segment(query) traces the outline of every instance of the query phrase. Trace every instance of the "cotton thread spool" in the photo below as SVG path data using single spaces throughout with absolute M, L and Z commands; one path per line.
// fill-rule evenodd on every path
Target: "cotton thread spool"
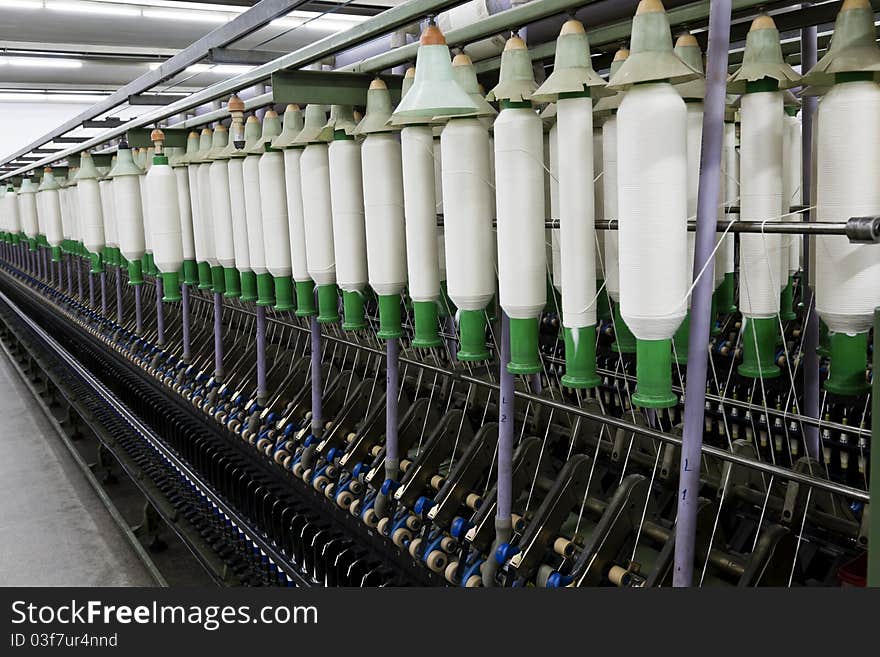
M 308 271 L 307 253 L 305 233 L 305 223 L 301 174 L 301 160 L 303 152 L 302 148 L 284 150 L 285 180 L 288 209 L 292 275 L 296 288 L 296 315 L 301 317 L 310 316 L 315 313 L 314 300 L 314 285 Z
M 783 194 L 782 213 L 788 221 L 800 221 L 801 216 L 800 212 L 789 212 L 792 205 L 800 204 L 800 196 L 802 165 L 801 156 L 802 149 L 800 123 L 794 115 L 797 110 L 796 106 L 786 106 L 783 133 L 783 148 L 784 152 L 783 163 Z M 799 268 L 799 252 L 801 248 L 801 241 L 797 235 L 783 235 L 780 262 L 780 276 L 784 287 L 782 293 L 780 304 L 780 317 L 785 321 L 790 321 L 796 318 L 793 308 L 793 285 L 794 275 Z
M 199 134 L 193 131 L 189 133 L 187 147 L 187 175 L 189 184 L 192 219 L 193 243 L 193 258 L 196 263 L 196 282 L 201 287 L 206 278 L 205 265 L 202 255 L 202 217 L 201 196 L 199 191 L 198 162 L 201 138 Z
M 188 167 L 182 164 L 186 155 L 179 157 L 172 166 L 176 181 L 178 212 L 180 223 L 181 246 L 183 261 L 182 271 L 184 285 L 191 285 L 197 282 L 197 265 L 195 259 L 195 255 L 193 239 L 193 218 L 190 186 L 189 182 Z
M 259 164 L 263 149 L 255 145 L 244 160 L 243 167 L 243 179 L 248 238 L 248 250 L 251 269 L 256 276 L 257 294 L 256 304 L 261 305 L 271 305 L 274 301 L 271 278 L 266 267 L 264 226 L 262 212 L 262 186 L 260 177 Z M 254 125 L 260 125 L 258 120 L 254 115 L 247 118 L 246 131 L 249 124 Z
M 263 236 L 267 270 L 272 277 L 274 285 L 276 309 L 280 311 L 287 311 L 295 309 L 291 276 L 292 271 L 287 201 L 283 153 L 267 145 L 266 152 L 260 157 L 259 168 L 261 191 L 261 214 L 263 218 Z
M 113 179 L 114 206 L 116 215 L 120 249 L 124 258 L 128 261 L 129 285 L 142 285 L 142 259 L 145 247 L 142 207 L 140 196 L 139 169 L 134 163 L 131 150 L 127 148 L 120 148 L 117 154 L 117 166 L 109 173 Z
M 43 207 L 45 217 L 43 222 L 45 234 L 48 243 L 52 248 L 52 260 L 60 263 L 61 255 L 60 247 L 63 240 L 63 231 L 61 217 L 61 206 L 58 186 L 50 167 L 44 170 L 43 192 L 39 192 L 44 196 Z
M 228 131 L 224 126 L 218 125 L 213 134 L 211 157 L 213 161 L 209 164 L 209 176 L 211 188 L 212 226 L 217 265 L 217 269 L 212 271 L 212 286 L 214 275 L 218 280 L 214 288 L 218 289 L 222 273 L 222 291 L 225 297 L 240 297 L 240 284 L 235 265 L 235 255 L 228 155 Z
M 211 149 L 213 130 L 206 128 L 201 131 L 199 141 L 199 147 L 194 159 L 196 185 L 194 189 L 198 199 L 198 220 L 194 225 L 194 237 L 196 257 L 198 262 L 199 284 L 199 289 L 208 290 L 212 288 L 211 262 L 213 249 L 208 243 L 208 236 L 210 232 L 211 222 L 212 203 L 210 195 L 210 166 L 206 161 L 207 156 Z
M 610 296 L 609 296 L 602 265 L 600 254 L 604 254 L 604 247 L 607 230 L 594 230 L 594 258 L 596 298 L 596 311 L 597 319 L 611 319 Z M 601 126 L 593 123 L 593 173 L 594 209 L 595 221 L 604 220 L 604 196 L 605 190 L 602 183 L 603 171 L 604 144 Z
M 729 233 L 721 238 L 722 242 L 716 254 L 716 267 L 720 272 L 722 279 L 717 295 L 716 307 L 720 313 L 725 314 L 736 312 L 735 299 L 735 281 L 734 262 L 735 240 L 733 234 Z M 732 121 L 725 121 L 723 140 L 723 176 L 724 206 L 739 205 L 739 157 L 736 146 L 736 124 Z M 738 220 L 738 214 L 730 214 L 722 212 L 725 219 L 732 221 Z
M 178 201 L 177 178 L 169 163 L 164 151 L 164 133 L 160 130 L 154 130 L 151 135 L 155 150 L 152 166 L 146 175 L 146 191 L 151 198 L 147 208 L 152 215 L 149 222 L 153 232 L 154 260 L 162 278 L 163 290 L 163 302 L 181 301 L 179 273 L 183 265 L 183 252 Z

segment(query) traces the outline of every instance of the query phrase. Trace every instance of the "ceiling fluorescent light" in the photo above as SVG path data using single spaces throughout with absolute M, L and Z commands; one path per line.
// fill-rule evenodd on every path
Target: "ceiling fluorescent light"
M 178 20 L 196 22 L 225 23 L 231 20 L 232 16 L 223 13 L 196 10 L 176 9 L 162 9 L 144 8 L 142 12 L 144 19 L 169 20 Z
M 83 64 L 80 60 L 62 58 L 40 57 L 28 57 L 24 56 L 18 57 L 6 56 L 8 57 L 0 57 L 0 65 L 4 64 L 13 66 L 22 67 L 59 68 L 81 68 Z
M 141 9 L 130 7 L 115 6 L 103 3 L 74 0 L 60 1 L 62 0 L 46 0 L 46 9 L 62 12 L 92 14 L 96 15 L 136 17 L 141 15 Z

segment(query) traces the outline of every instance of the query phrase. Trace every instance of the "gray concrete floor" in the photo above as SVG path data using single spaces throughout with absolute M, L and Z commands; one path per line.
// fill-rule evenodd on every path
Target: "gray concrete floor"
M 81 471 L 4 353 L 0 352 L 0 586 L 154 586 L 155 582 Z

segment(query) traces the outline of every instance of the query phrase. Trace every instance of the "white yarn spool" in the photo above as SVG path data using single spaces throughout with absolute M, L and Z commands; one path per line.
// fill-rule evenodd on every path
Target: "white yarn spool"
M 407 272 L 403 199 L 403 186 L 400 145 L 395 136 L 388 133 L 368 134 L 361 147 L 362 171 L 368 273 L 370 286 L 380 295 L 398 295 L 406 285 Z
M 602 124 L 602 153 L 603 171 L 601 180 L 597 182 L 597 187 L 601 187 L 603 191 L 604 219 L 610 221 L 618 221 L 618 216 L 617 136 L 617 116 L 611 116 Z M 603 275 L 607 291 L 612 300 L 616 302 L 620 300 L 619 256 L 619 225 L 616 229 L 606 230 L 603 250 L 604 260 L 596 275 Z
M 594 220 L 601 220 L 605 218 L 604 209 L 604 188 L 602 183 L 603 159 L 604 146 L 602 128 L 594 125 L 592 133 L 593 170 L 592 185 L 594 196 Z M 598 280 L 604 279 L 603 267 L 599 254 L 603 254 L 607 230 L 598 230 L 594 228 L 594 241 L 593 248 L 594 254 L 595 274 L 594 278 Z
M 210 195 L 213 220 L 211 230 L 213 237 L 215 256 L 219 265 L 225 268 L 231 268 L 235 266 L 235 258 L 233 241 L 232 210 L 229 189 L 229 182 L 228 161 L 218 160 L 209 164 L 209 178 L 211 191 Z
M 16 191 L 7 191 L 2 200 L 3 204 L 3 211 L 8 231 L 13 234 L 17 234 L 21 232 L 21 225 L 17 195 Z
M 448 295 L 457 307 L 463 310 L 483 310 L 495 295 L 495 246 L 492 219 L 495 214 L 491 164 L 492 145 L 486 127 L 477 119 L 453 119 L 444 127 L 441 137 L 442 179 L 444 190 L 444 224 L 447 247 L 445 251 Z
M 18 194 L 19 212 L 21 220 L 22 230 L 27 238 L 32 239 L 36 238 L 38 225 L 36 203 L 36 194 L 32 193 Z
M 283 154 L 278 150 L 265 152 L 260 158 L 259 167 L 261 198 L 261 215 L 263 219 L 263 235 L 267 269 L 275 277 L 290 277 L 292 272 L 286 189 Z
M 688 169 L 687 194 L 687 218 L 696 221 L 699 186 L 702 136 L 703 113 L 704 107 L 702 102 L 687 102 L 686 106 L 687 112 L 687 165 Z M 688 231 L 687 238 L 687 263 L 686 280 L 689 288 L 693 280 L 695 237 L 695 232 Z M 688 309 L 691 304 L 691 295 L 688 295 Z
M 833 86 L 820 102 L 817 135 L 817 220 L 825 222 L 844 222 L 851 217 L 880 214 L 880 105 L 880 86 L 870 81 L 853 81 Z M 880 252 L 876 245 L 851 244 L 846 236 L 820 236 L 816 238 L 816 308 L 831 332 L 850 335 L 867 332 L 871 328 L 874 308 L 880 306 Z
M 49 189 L 39 193 L 43 196 L 42 211 L 43 209 L 42 230 L 50 246 L 56 247 L 61 245 L 63 238 L 63 234 L 61 220 L 61 212 L 59 190 L 55 189 Z
M 244 158 L 233 158 L 228 163 L 229 191 L 232 220 L 233 244 L 235 267 L 241 272 L 247 272 L 251 271 L 249 248 L 249 234 L 248 230 L 246 200 L 244 188 L 243 168 Z
M 288 214 L 288 226 L 291 258 L 292 274 L 294 281 L 305 282 L 310 280 L 308 269 L 305 236 L 305 221 L 303 209 L 301 166 L 302 149 L 286 149 L 284 153 L 285 182 Z
M 149 196 L 146 190 L 145 174 L 138 176 L 138 180 L 141 202 L 141 209 L 143 220 L 143 224 L 145 248 L 145 253 L 153 253 L 152 234 L 152 229 L 150 225 Z M 82 206 L 79 209 L 79 224 L 82 231 L 83 225 Z
M 435 174 L 432 129 L 428 126 L 407 126 L 401 132 L 402 162 L 409 292 L 413 301 L 422 302 L 434 301 L 439 298 L 440 286 L 438 254 L 436 239 L 436 215 Z
M 251 270 L 258 275 L 268 273 L 268 269 L 266 265 L 264 239 L 261 196 L 262 192 L 259 170 L 260 155 L 250 155 L 245 158 L 242 166 L 245 204 L 248 236 L 248 250 Z
M 724 156 L 723 178 L 724 206 L 739 205 L 739 154 L 736 147 L 736 128 L 734 123 L 725 123 L 723 140 Z M 717 252 L 716 268 L 720 270 L 721 278 L 726 274 L 734 272 L 735 244 L 734 234 L 728 232 Z M 740 214 L 729 214 L 722 212 L 723 217 L 731 221 L 737 221 Z
M 79 208 L 78 194 L 75 183 L 70 189 L 71 225 L 71 235 L 73 240 L 77 242 L 82 242 L 82 234 L 81 217 Z
M 117 176 L 113 181 L 114 206 L 116 215 L 120 250 L 125 258 L 130 261 L 140 260 L 145 253 L 144 229 L 140 191 L 139 176 Z
M 781 91 L 746 93 L 741 100 L 741 171 L 740 192 L 742 221 L 779 221 L 782 201 L 783 174 L 782 167 L 783 103 Z M 767 318 L 776 316 L 779 311 L 781 283 L 780 279 L 781 237 L 777 235 L 743 233 L 740 237 L 740 306 L 744 316 L 752 318 Z
M 101 201 L 102 214 L 104 219 L 105 241 L 106 246 L 113 248 L 118 247 L 118 237 L 114 207 L 112 180 L 108 179 L 99 181 L 99 190 Z
M 193 227 L 193 215 L 190 184 L 189 167 L 184 167 L 174 168 L 178 201 L 178 210 L 180 221 L 182 252 L 184 260 L 195 260 L 195 253 Z
M 72 219 L 70 212 L 70 197 L 71 191 L 65 187 L 59 191 L 60 204 L 61 208 L 62 231 L 64 240 L 70 240 Z M 18 205 L 16 202 L 16 214 L 17 212 Z M 111 200 L 112 198 L 112 186 L 111 189 Z
M 98 180 L 94 179 L 84 179 L 77 182 L 77 194 L 81 219 L 83 244 L 90 253 L 100 253 L 105 245 L 104 225 L 99 185 Z
M 147 208 L 151 214 L 149 223 L 152 231 L 155 264 L 161 273 L 172 273 L 180 270 L 183 263 L 183 253 L 178 202 L 177 182 L 174 170 L 167 164 L 154 164 L 146 174 L 146 191 L 150 198 Z
M 214 215 L 214 197 L 223 190 L 213 190 L 211 183 L 211 163 L 203 163 L 198 165 L 197 173 L 198 177 L 201 215 L 202 253 L 203 260 L 213 267 L 220 266 L 217 258 L 215 238 L 216 226 Z
M 558 132 L 558 121 L 551 128 L 545 140 L 548 164 L 545 179 L 549 181 L 549 198 L 545 196 L 548 203 L 550 220 L 556 224 L 559 219 L 559 181 Z M 556 290 L 561 291 L 562 282 L 559 228 L 551 228 L 546 231 L 546 242 L 549 246 L 548 257 L 551 264 L 551 279 Z
M 198 168 L 199 164 L 192 164 L 187 167 L 187 175 L 189 184 L 192 213 L 193 237 L 193 247 L 194 257 L 197 262 L 205 262 L 204 258 L 201 201 L 201 197 L 199 189 Z
M 557 124 L 561 138 L 558 143 L 559 173 L 558 177 L 559 191 L 560 249 L 562 284 L 562 324 L 567 328 L 581 328 L 596 325 L 596 263 L 595 194 L 592 183 L 594 172 L 592 113 L 592 100 L 588 97 L 578 98 L 560 98 L 557 102 Z
M 786 185 L 783 197 L 788 199 L 789 206 L 803 204 L 802 191 L 802 144 L 801 121 L 795 116 L 785 116 L 785 146 L 784 165 L 786 172 Z M 788 265 L 789 275 L 799 271 L 802 251 L 802 236 L 796 235 L 788 235 L 789 252 Z M 798 212 L 792 212 L 786 217 L 787 221 L 802 221 L 802 214 Z
M 525 108 L 506 108 L 500 113 L 495 122 L 496 203 L 498 222 L 498 258 L 500 303 L 510 317 L 516 319 L 538 318 L 546 302 L 546 270 L 543 147 L 542 128 L 541 121 L 533 110 Z
M 658 82 L 634 86 L 623 97 L 617 116 L 618 160 L 619 258 L 621 315 L 633 334 L 640 340 L 670 339 L 686 315 L 687 263 L 687 111 L 683 100 L 669 83 Z
M 360 146 L 355 140 L 345 139 L 331 142 L 328 149 L 328 156 L 331 180 L 336 184 L 331 184 L 331 207 L 337 283 L 342 290 L 349 292 L 361 291 L 366 287 L 368 278 L 366 255 L 366 243 L 364 215 L 362 169 L 361 164 Z
M 304 229 L 306 246 L 308 274 L 317 285 L 331 285 L 336 283 L 336 271 L 330 189 L 330 179 L 328 149 L 327 144 L 309 144 L 304 150 L 300 161 L 303 211 L 305 219 Z
M 432 145 L 433 161 L 434 183 L 435 213 L 442 216 L 444 210 L 444 201 L 442 189 L 442 159 L 440 138 L 437 136 L 433 136 Z

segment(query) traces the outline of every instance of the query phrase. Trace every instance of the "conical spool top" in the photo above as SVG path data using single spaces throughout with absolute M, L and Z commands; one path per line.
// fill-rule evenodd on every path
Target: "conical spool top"
M 457 83 L 468 95 L 478 108 L 476 112 L 458 117 L 479 118 L 491 118 L 497 115 L 497 111 L 485 98 L 485 93 L 481 91 L 481 87 L 477 79 L 475 70 L 471 59 L 466 53 L 459 53 L 452 60 L 453 74 Z M 447 120 L 455 117 L 451 116 L 436 116 L 436 120 Z
M 212 139 L 212 147 L 208 154 L 208 159 L 213 160 L 225 160 L 230 158 L 226 153 L 227 149 L 229 136 L 227 128 L 219 123 L 213 132 Z
M 189 159 L 189 163 L 196 164 L 204 163 L 209 161 L 208 156 L 213 146 L 213 130 L 207 127 L 201 130 L 199 138 L 199 145 L 198 149 Z
M 660 0 L 641 0 L 637 8 L 632 24 L 630 55 L 609 82 L 609 87 L 619 90 L 627 88 L 634 84 L 645 82 L 668 81 L 674 85 L 698 78 L 700 73 L 679 58 L 674 52 L 668 16 Z
M 688 33 L 680 35 L 676 41 L 674 51 L 679 58 L 700 73 L 700 77 L 677 85 L 676 89 L 684 100 L 701 100 L 705 98 L 706 83 L 703 66 L 703 58 L 699 44 L 694 36 Z
M 322 141 L 332 141 L 336 133 L 341 131 L 348 136 L 353 136 L 358 125 L 354 122 L 353 108 L 349 105 L 332 105 L 329 118 L 318 137 Z
M 263 153 L 262 146 L 260 142 L 262 131 L 262 125 L 259 119 L 256 115 L 250 115 L 245 121 L 245 145 L 242 151 L 245 155 L 255 153 Z
M 396 125 L 431 123 L 432 117 L 473 114 L 479 109 L 457 82 L 454 75 L 449 49 L 442 34 L 436 25 L 429 24 L 423 32 L 418 50 L 414 80 L 391 117 L 391 124 Z
M 778 31 L 772 18 L 766 15 L 761 15 L 754 19 L 747 35 L 742 66 L 728 78 L 728 93 L 745 94 L 747 83 L 769 78 L 776 80 L 780 89 L 786 89 L 800 84 L 800 76 L 792 67 L 785 63 L 783 59 Z
M 260 136 L 256 142 L 252 143 L 247 140 L 247 129 L 246 132 L 246 139 L 245 150 L 248 155 L 265 153 L 267 146 L 271 147 L 271 143 L 281 134 L 282 130 L 281 119 L 273 109 L 269 109 L 264 113 L 262 124 L 262 131 Z
M 199 133 L 193 130 L 188 133 L 187 142 L 185 153 L 181 159 L 181 164 L 188 164 L 193 162 L 193 158 L 197 157 L 200 139 Z
M 385 82 L 378 77 L 371 81 L 367 94 L 366 114 L 356 127 L 354 133 L 358 135 L 363 135 L 393 131 L 393 127 L 387 125 L 392 113 L 392 103 L 390 93 Z
M 76 182 L 88 179 L 97 179 L 101 177 L 94 163 L 94 160 L 88 152 L 82 152 L 80 159 L 80 167 L 75 177 Z
M 534 92 L 538 87 L 534 77 L 531 59 L 526 45 L 523 39 L 516 34 L 507 40 L 501 59 L 499 82 L 489 93 L 486 98 L 490 101 L 500 101 L 505 100 L 515 102 L 530 101 Z
M 282 149 L 291 147 L 295 138 L 302 130 L 304 124 L 303 113 L 298 105 L 292 104 L 288 104 L 285 109 L 282 122 L 282 130 L 280 134 L 271 144 L 272 148 Z
M 594 106 L 594 113 L 602 115 L 605 115 L 617 110 L 625 92 L 620 91 L 616 91 L 610 95 L 606 95 L 599 99 Z M 617 72 L 630 55 L 630 51 L 624 47 L 616 51 L 610 66 L 609 79 L 613 78 Z
M 173 167 L 178 167 L 186 165 L 185 150 L 183 147 L 165 147 L 165 153 L 169 161 L 169 164 Z
M 38 187 L 32 180 L 29 176 L 24 178 L 23 177 L 19 190 L 18 194 L 34 194 L 38 191 Z
M 401 94 L 401 98 L 405 97 L 405 96 L 414 84 L 415 78 L 416 70 L 414 66 L 410 66 L 406 69 L 402 83 Z
M 322 142 L 319 136 L 327 120 L 326 113 L 326 107 L 322 105 L 312 104 L 306 106 L 304 118 L 304 123 L 303 128 L 297 136 L 293 139 L 292 145 L 299 146 L 305 146 L 309 144 Z
M 60 187 L 54 176 L 53 171 L 50 166 L 44 169 L 44 174 L 38 188 L 39 191 L 56 190 L 60 188 Z M 4 192 L 5 190 L 5 186 L 3 186 Z
M 562 26 L 556 45 L 553 73 L 532 93 L 532 100 L 539 102 L 551 102 L 558 99 L 559 94 L 583 92 L 586 88 L 590 88 L 591 97 L 601 95 L 606 82 L 593 69 L 590 52 L 589 40 L 583 25 L 580 21 L 571 19 Z
M 233 94 L 230 98 L 227 104 L 227 108 L 230 113 L 237 112 L 245 112 L 245 104 L 237 94 Z
M 833 84 L 835 74 L 850 72 L 872 72 L 876 82 L 880 68 L 880 49 L 877 44 L 873 10 L 868 0 L 846 0 L 836 18 L 834 30 L 828 51 L 803 78 L 803 84 L 818 87 L 828 87 Z M 822 92 L 813 91 L 808 95 L 817 95 Z
M 111 170 L 107 176 L 111 178 L 125 176 L 136 176 L 145 173 L 135 164 L 132 150 L 128 147 L 127 143 L 122 142 L 117 151 L 117 160 L 115 165 Z

